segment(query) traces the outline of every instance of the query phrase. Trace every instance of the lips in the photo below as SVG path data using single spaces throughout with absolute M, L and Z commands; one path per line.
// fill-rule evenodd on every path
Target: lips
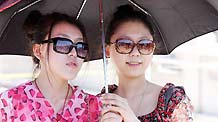
M 65 65 L 69 66 L 71 68 L 75 68 L 79 65 L 75 62 L 70 62 Z
M 126 62 L 127 65 L 132 66 L 137 66 L 142 64 L 142 62 L 130 61 L 131 62 Z

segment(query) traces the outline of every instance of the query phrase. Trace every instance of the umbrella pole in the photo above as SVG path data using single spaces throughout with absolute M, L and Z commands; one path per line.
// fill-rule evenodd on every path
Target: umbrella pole
M 103 62 L 104 76 L 104 83 L 105 83 L 104 85 L 105 89 L 105 93 L 108 93 L 108 87 L 107 72 L 107 62 L 106 55 L 105 40 L 105 36 L 104 27 L 103 12 L 103 5 L 102 1 L 103 2 L 102 0 L 98 0 L 99 6 L 99 15 L 100 19 L 99 17 L 100 23 L 100 28 L 101 36 L 102 46 L 103 58 Z

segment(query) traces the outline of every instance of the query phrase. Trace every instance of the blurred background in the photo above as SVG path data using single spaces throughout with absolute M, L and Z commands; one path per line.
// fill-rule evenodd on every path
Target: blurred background
M 218 105 L 216 106 L 218 102 L 218 95 L 215 93 L 218 93 L 218 31 L 215 31 L 206 35 L 196 38 L 178 47 L 169 55 L 158 56 L 154 56 L 152 62 L 146 75 L 150 81 L 161 85 L 165 85 L 168 81 L 177 85 L 181 85 L 185 87 L 186 92 L 190 98 L 194 107 L 194 112 L 195 122 L 218 122 Z M 27 56 L 4 55 L 0 55 L 0 93 L 7 89 L 18 85 L 25 82 L 32 80 L 32 74 L 34 67 L 32 63 L 32 58 Z M 102 60 L 95 60 L 97 61 L 86 62 L 83 66 L 76 79 L 72 81 L 68 81 L 73 85 L 77 85 L 81 87 L 91 94 L 98 94 L 104 85 L 104 80 L 103 67 Z M 107 71 L 107 80 L 110 85 L 116 83 L 116 75 L 111 65 L 109 60 Z

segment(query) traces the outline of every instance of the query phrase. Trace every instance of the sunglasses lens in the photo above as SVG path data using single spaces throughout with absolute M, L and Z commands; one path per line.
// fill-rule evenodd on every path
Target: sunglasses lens
M 72 50 L 74 47 L 76 51 L 78 57 L 83 59 L 87 56 L 88 52 L 88 46 L 87 44 L 83 42 L 79 42 L 75 44 L 70 40 L 65 38 L 61 38 L 57 37 L 59 38 L 53 38 L 54 46 L 54 51 L 56 51 L 58 53 L 65 54 L 69 54 Z
M 148 40 L 144 39 L 146 40 L 142 40 L 138 42 L 137 47 L 141 54 L 147 55 L 153 52 L 154 48 L 154 43 L 152 41 Z
M 117 40 L 115 45 L 116 47 L 117 52 L 122 54 L 126 54 L 130 53 L 133 47 L 134 47 L 134 43 L 130 40 L 124 39 L 120 39 L 122 40 Z
M 131 53 L 131 52 L 135 46 L 136 45 L 139 52 L 144 55 L 148 55 L 152 53 L 154 49 L 155 45 L 153 42 L 153 41 L 145 39 L 141 40 L 137 43 L 136 44 L 132 41 L 127 39 L 119 39 L 121 40 L 117 40 L 115 44 L 116 51 L 121 54 L 127 54 Z
M 55 50 L 60 53 L 66 54 L 70 52 L 72 47 L 72 42 L 68 40 L 63 39 L 59 39 L 57 40 L 56 41 L 55 46 Z
M 88 52 L 88 45 L 87 44 L 82 42 L 78 42 L 76 45 L 77 56 L 81 58 L 85 58 L 87 56 Z

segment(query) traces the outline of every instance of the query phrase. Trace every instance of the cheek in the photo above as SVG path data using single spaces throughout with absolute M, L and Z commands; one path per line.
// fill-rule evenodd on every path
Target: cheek
M 84 59 L 77 58 L 79 59 L 77 59 L 78 67 L 80 69 L 84 61 Z
M 43 48 L 43 54 L 44 60 L 45 58 L 47 62 L 48 61 L 52 58 L 55 56 L 53 56 L 55 52 L 54 53 L 53 48 L 51 44 L 50 44 L 48 48 L 47 45 Z
M 149 56 L 144 56 L 144 62 L 143 60 L 145 67 L 146 67 L 151 64 L 152 58 L 154 56 L 151 55 L 147 55 Z
M 60 65 L 61 66 L 60 64 L 65 64 L 66 62 L 66 56 L 65 58 L 64 54 L 60 54 L 54 51 L 52 45 L 50 45 L 48 54 L 47 58 L 48 56 L 48 61 L 52 66 L 56 67 L 56 65 Z
M 55 52 L 54 51 L 52 47 L 50 47 L 48 55 L 49 59 L 47 60 L 54 62 L 54 61 L 58 61 L 62 58 L 58 58 L 62 56 L 59 56 L 59 54 Z
M 65 60 L 64 56 L 54 55 L 56 54 L 50 53 L 49 55 L 49 59 L 48 59 L 50 66 L 56 69 L 59 68 L 57 69 L 62 68 L 66 61 Z
M 119 54 L 115 51 L 112 51 L 110 55 L 111 60 L 113 65 L 119 68 L 120 67 L 122 67 L 125 63 L 126 59 L 125 61 L 126 58 L 125 55 L 121 54 Z

